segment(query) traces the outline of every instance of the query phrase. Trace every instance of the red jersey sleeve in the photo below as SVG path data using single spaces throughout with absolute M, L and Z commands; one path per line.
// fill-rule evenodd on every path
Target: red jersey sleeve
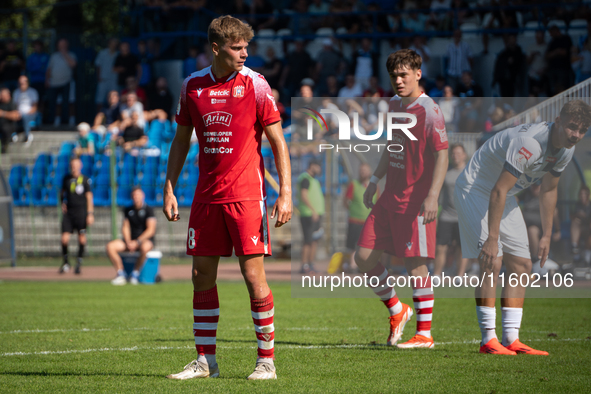
M 432 108 L 427 109 L 425 119 L 425 134 L 428 146 L 435 152 L 444 149 L 448 149 L 448 139 L 445 125 L 445 121 L 441 110 L 437 104 L 433 102 Z
M 348 200 L 352 200 L 353 196 L 353 182 L 350 182 L 348 187 L 346 191 L 345 198 Z
M 177 106 L 175 119 L 177 124 L 183 126 L 192 126 L 193 124 L 191 118 L 190 113 L 187 107 L 187 86 L 189 81 L 191 77 L 190 76 L 184 80 L 179 97 L 179 101 Z
M 257 117 L 260 123 L 265 126 L 278 122 L 281 118 L 273 95 L 269 85 L 262 75 L 257 75 L 252 79 L 255 92 Z

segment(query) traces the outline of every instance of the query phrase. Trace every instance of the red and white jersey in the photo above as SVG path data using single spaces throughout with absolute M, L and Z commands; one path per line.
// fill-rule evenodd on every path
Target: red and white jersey
M 403 112 L 416 115 L 417 124 L 408 130 L 419 140 L 413 142 L 402 131 L 397 129 L 392 131 L 392 139 L 389 144 L 396 144 L 390 150 L 400 150 L 399 144 L 403 147 L 402 151 L 397 153 L 389 152 L 389 161 L 385 190 L 381 197 L 379 202 L 383 204 L 391 211 L 398 213 L 418 214 L 431 186 L 435 163 L 434 152 L 448 148 L 448 141 L 444 118 L 438 105 L 424 93 L 408 105 L 404 105 L 400 96 L 395 96 L 390 101 L 389 112 Z M 410 119 L 402 117 L 398 123 L 409 123 Z
M 263 127 L 280 121 L 280 116 L 269 85 L 263 76 L 246 67 L 241 70 L 221 79 L 215 77 L 209 66 L 188 76 L 183 83 L 176 113 L 176 121 L 179 125 L 194 126 L 199 144 L 199 178 L 194 197 L 194 201 L 202 203 L 226 203 L 250 200 L 263 200 L 265 196 L 263 158 L 261 154 L 261 140 Z

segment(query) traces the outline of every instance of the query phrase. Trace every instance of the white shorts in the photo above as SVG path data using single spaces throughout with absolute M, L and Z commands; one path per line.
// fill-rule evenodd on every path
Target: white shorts
M 485 197 L 481 194 L 473 192 L 467 193 L 456 186 L 454 194 L 455 198 L 455 206 L 458 214 L 462 252 L 462 258 L 478 258 L 483 244 L 488 238 L 488 215 L 489 197 Z M 505 253 L 524 258 L 531 259 L 527 231 L 524 219 L 515 197 L 507 197 L 500 225 L 499 247 L 498 256 L 502 256 Z

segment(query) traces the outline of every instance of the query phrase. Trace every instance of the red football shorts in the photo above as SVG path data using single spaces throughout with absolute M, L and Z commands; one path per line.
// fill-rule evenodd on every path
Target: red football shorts
M 191 210 L 187 241 L 187 254 L 199 256 L 231 256 L 234 248 L 236 256 L 258 254 L 271 255 L 271 247 L 269 237 L 266 205 L 264 201 L 244 201 L 224 204 L 210 204 L 193 202 Z
M 409 257 L 420 257 L 435 258 L 436 236 L 436 220 L 428 224 L 423 224 L 424 217 L 390 212 L 380 204 L 376 204 L 370 213 L 363 227 L 361 235 L 358 242 L 358 246 L 370 249 L 384 250 L 388 253 L 400 258 Z

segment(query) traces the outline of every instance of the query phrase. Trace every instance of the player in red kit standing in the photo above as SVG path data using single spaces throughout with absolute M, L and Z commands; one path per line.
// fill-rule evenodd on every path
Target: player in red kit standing
M 188 152 L 193 128 L 198 138 L 200 150 L 199 161 L 200 174 L 191 209 L 187 242 L 187 254 L 193 256 L 192 278 L 194 287 L 193 306 L 194 321 L 193 330 L 198 358 L 186 366 L 180 373 L 169 375 L 171 379 L 219 377 L 219 370 L 216 360 L 216 331 L 220 313 L 216 281 L 220 256 L 230 256 L 234 248 L 251 298 L 251 310 L 258 343 L 258 356 L 255 370 L 247 379 L 277 379 L 274 361 L 274 311 L 273 296 L 267 284 L 262 258 L 271 254 L 265 196 L 263 159 L 261 153 L 261 139 L 264 130 L 274 152 L 280 185 L 279 197 L 272 210 L 271 218 L 277 217 L 275 228 L 289 222 L 292 213 L 291 192 L 291 172 L 288 152 L 280 122 L 280 116 L 268 83 L 261 75 L 244 66 L 248 43 L 254 35 L 250 26 L 233 17 L 223 16 L 212 21 L 208 29 L 208 38 L 213 54 L 213 61 L 211 66 L 191 74 L 183 83 L 176 115 L 177 131 L 170 150 L 166 182 L 164 189 L 164 213 L 169 221 L 179 221 L 178 206 L 173 191 Z
M 395 346 L 402 335 L 405 324 L 411 319 L 413 312 L 409 306 L 400 302 L 393 287 L 387 287 L 388 272 L 379 260 L 384 251 L 403 259 L 409 275 L 422 278 L 410 281 L 413 288 L 413 298 L 417 319 L 417 328 L 415 336 L 407 342 L 398 344 L 398 348 L 434 348 L 434 342 L 430 332 L 434 299 L 427 267 L 426 260 L 435 256 L 436 215 L 438 210 L 438 198 L 448 167 L 448 144 L 444 119 L 438 105 L 420 90 L 418 83 L 421 77 L 422 58 L 413 50 L 405 49 L 391 54 L 387 61 L 387 67 L 396 96 L 390 100 L 389 112 L 413 114 L 418 122 L 408 129 L 418 140 L 411 140 L 400 130 L 393 131 L 392 138 L 384 152 L 364 195 L 364 204 L 373 208 L 365 223 L 358 244 L 355 260 L 361 271 L 380 279 L 378 286 L 373 288 L 376 295 L 384 302 L 390 313 L 390 335 L 386 344 Z M 386 174 L 385 190 L 374 206 L 372 199 L 376 191 L 378 182 Z

